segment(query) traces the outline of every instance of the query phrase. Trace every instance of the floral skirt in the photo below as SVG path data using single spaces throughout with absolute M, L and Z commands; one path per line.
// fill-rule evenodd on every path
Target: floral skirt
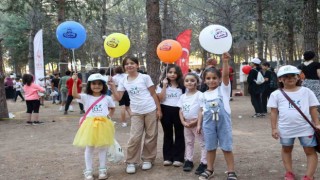
M 109 146 L 113 144 L 114 144 L 114 136 L 115 132 L 114 123 L 109 119 L 105 117 L 87 117 L 83 122 L 77 132 L 73 142 L 73 145 L 81 147 L 90 146 L 96 147 Z

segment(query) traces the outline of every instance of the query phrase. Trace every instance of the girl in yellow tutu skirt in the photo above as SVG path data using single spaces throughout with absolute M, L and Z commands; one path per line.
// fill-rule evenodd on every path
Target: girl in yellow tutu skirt
M 73 145 L 81 147 L 85 147 L 85 162 L 86 168 L 84 172 L 85 180 L 93 180 L 92 167 L 93 152 L 95 148 L 99 148 L 99 179 L 107 179 L 106 155 L 107 153 L 108 147 L 114 143 L 114 132 L 115 134 L 114 123 L 110 119 L 114 112 L 115 108 L 115 104 L 110 96 L 106 96 L 107 90 L 107 86 L 106 84 L 107 80 L 100 73 L 89 75 L 87 86 L 86 89 L 86 93 L 82 94 L 77 94 L 77 84 L 76 84 L 78 76 L 75 73 L 72 77 L 75 83 L 73 84 L 72 91 L 72 96 L 80 100 L 83 104 L 85 108 L 86 113 L 80 121 L 80 126 L 74 139 Z

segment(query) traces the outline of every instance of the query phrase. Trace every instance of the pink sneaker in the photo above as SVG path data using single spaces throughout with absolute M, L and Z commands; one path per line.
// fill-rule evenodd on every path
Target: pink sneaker
M 303 176 L 302 180 L 313 180 L 315 178 L 310 178 L 306 175 L 304 176 Z
M 286 172 L 284 179 L 285 180 L 295 180 L 295 176 L 292 172 L 288 171 L 289 172 Z

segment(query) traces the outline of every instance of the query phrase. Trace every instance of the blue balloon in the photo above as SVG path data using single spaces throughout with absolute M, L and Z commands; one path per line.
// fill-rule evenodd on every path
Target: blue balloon
M 76 49 L 78 48 L 85 42 L 86 38 L 86 31 L 84 27 L 79 23 L 74 21 L 67 21 L 62 23 L 57 27 L 56 31 L 56 35 L 58 40 L 61 45 L 68 49 Z

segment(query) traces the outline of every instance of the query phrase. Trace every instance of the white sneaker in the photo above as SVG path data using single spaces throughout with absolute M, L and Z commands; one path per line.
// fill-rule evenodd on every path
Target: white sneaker
M 107 169 L 105 168 L 100 168 L 99 171 L 99 175 L 98 179 L 101 180 L 107 179 Z
M 169 166 L 172 165 L 172 161 L 167 160 L 163 162 L 164 167 L 165 166 Z
M 128 126 L 127 123 L 122 123 L 121 126 L 123 127 L 127 127 Z
M 64 110 L 64 106 L 60 106 L 59 111 L 63 111 Z
M 127 164 L 126 171 L 128 174 L 132 174 L 136 173 L 136 169 L 135 164 Z
M 150 162 L 143 162 L 142 169 L 143 170 L 148 170 L 152 168 L 152 163 Z
M 84 178 L 85 176 L 84 180 L 94 180 L 93 176 L 92 171 L 88 170 L 85 170 L 84 173 Z
M 74 112 L 73 106 L 71 104 L 69 107 L 69 111 L 72 112 Z
M 178 161 L 174 161 L 173 164 L 173 166 L 177 167 L 181 167 L 183 164 L 182 162 Z

